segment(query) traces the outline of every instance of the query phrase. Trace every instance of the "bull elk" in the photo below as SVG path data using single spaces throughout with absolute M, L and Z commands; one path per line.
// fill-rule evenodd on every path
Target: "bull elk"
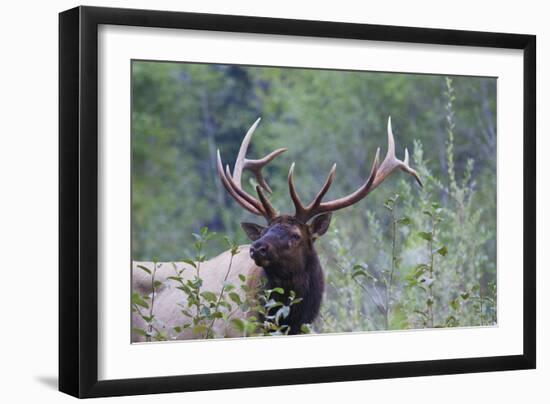
M 261 286 L 271 289 L 282 288 L 286 293 L 278 299 L 287 299 L 290 290 L 303 300 L 294 306 L 283 322 L 289 326 L 289 334 L 299 333 L 302 324 L 312 323 L 318 316 L 324 290 L 324 279 L 323 272 L 314 243 L 329 229 L 332 213 L 358 203 L 383 182 L 390 174 L 399 169 L 413 176 L 421 187 L 422 183 L 417 172 L 410 167 L 407 148 L 403 161 L 396 158 L 394 138 L 389 117 L 387 126 L 388 146 L 387 154 L 380 165 L 379 160 L 380 148 L 377 149 L 370 173 L 364 184 L 351 194 L 331 201 L 322 201 L 335 179 L 336 163 L 332 167 L 326 180 L 317 194 L 309 204 L 305 205 L 297 193 L 294 180 L 295 163 L 291 164 L 288 176 L 289 193 L 295 208 L 293 215 L 279 213 L 273 206 L 266 195 L 273 192 L 261 173 L 263 168 L 287 149 L 278 149 L 258 160 L 251 160 L 246 157 L 249 144 L 260 119 L 252 125 L 243 140 L 232 173 L 228 165 L 224 168 L 219 150 L 217 154 L 217 171 L 224 188 L 241 207 L 253 214 L 263 218 L 266 222 L 266 226 L 253 223 L 242 223 L 242 227 L 253 244 L 240 246 L 238 254 L 232 258 L 229 250 L 201 265 L 201 277 L 203 281 L 203 289 L 219 294 L 225 281 L 237 283 L 239 275 L 245 275 L 250 290 L 258 291 Z M 188 280 L 194 275 L 193 266 L 183 263 L 157 265 L 156 279 L 165 285 L 155 293 L 155 317 L 164 328 L 171 329 L 182 324 L 181 304 L 185 304 L 183 293 L 172 286 L 169 277 L 174 274 L 174 267 L 184 269 L 182 276 Z M 134 262 L 133 288 L 143 294 L 151 293 L 151 279 L 144 273 L 135 269 L 139 265 L 151 268 L 153 263 Z M 249 171 L 257 178 L 256 197 L 248 193 L 240 184 L 244 169 Z M 214 329 L 214 335 L 237 336 L 236 330 L 226 322 L 218 321 Z M 134 313 L 133 327 L 145 327 L 144 321 Z M 198 338 L 191 331 L 179 333 L 178 339 Z M 231 258 L 233 259 L 230 273 L 225 271 Z M 134 340 L 140 340 L 139 336 L 134 335 Z

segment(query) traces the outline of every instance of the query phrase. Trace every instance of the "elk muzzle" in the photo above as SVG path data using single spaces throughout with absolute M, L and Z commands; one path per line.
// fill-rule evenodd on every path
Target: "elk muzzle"
M 255 261 L 256 265 L 260 266 L 264 266 L 268 265 L 271 260 L 270 247 L 268 243 L 260 239 L 253 243 L 250 247 L 249 253 L 251 258 Z

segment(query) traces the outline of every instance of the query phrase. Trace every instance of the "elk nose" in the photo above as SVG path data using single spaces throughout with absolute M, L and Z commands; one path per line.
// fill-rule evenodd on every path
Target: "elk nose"
M 262 257 L 262 258 L 267 256 L 268 249 L 268 245 L 262 242 L 257 242 L 253 243 L 250 249 L 250 254 L 253 258 L 256 257 Z

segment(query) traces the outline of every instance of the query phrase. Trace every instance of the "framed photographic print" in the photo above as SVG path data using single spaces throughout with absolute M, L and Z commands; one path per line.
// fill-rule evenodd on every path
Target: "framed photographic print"
M 535 368 L 535 36 L 525 35 L 157 11 L 80 7 L 60 13 L 60 390 L 78 398 Z

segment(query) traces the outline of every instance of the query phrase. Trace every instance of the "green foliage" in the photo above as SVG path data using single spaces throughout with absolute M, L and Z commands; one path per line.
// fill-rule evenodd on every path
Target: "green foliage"
M 230 199 L 217 178 L 215 160 L 218 147 L 225 163 L 232 165 L 245 132 L 258 116 L 263 117 L 248 154 L 255 159 L 280 146 L 290 149 L 267 167 L 266 175 L 274 193 L 269 197 L 281 212 L 293 212 L 285 182 L 290 162 L 296 161 L 296 183 L 305 201 L 317 192 L 333 162 L 337 162 L 340 174 L 325 198 L 337 198 L 354 190 L 367 178 L 376 148 L 386 146 L 385 120 L 391 113 L 399 158 L 407 145 L 412 152 L 411 166 L 417 170 L 425 186 L 421 189 L 405 174 L 398 171 L 364 201 L 334 215 L 329 232 L 316 243 L 326 276 L 326 291 L 318 320 L 307 329 L 312 332 L 339 332 L 428 327 L 488 325 L 496 323 L 496 79 L 487 78 L 292 69 L 174 63 L 134 62 L 132 66 L 132 252 L 134 260 L 147 260 L 156 255 L 159 261 L 185 260 L 196 272 L 196 277 L 177 286 L 188 298 L 189 306 L 182 308 L 182 324 L 174 335 L 191 327 L 203 338 L 212 338 L 213 323 L 224 321 L 235 326 L 245 335 L 288 332 L 276 326 L 292 303 L 270 308 L 264 319 L 254 313 L 258 302 L 236 300 L 236 291 L 246 287 L 246 278 L 225 286 L 216 299 L 201 286 L 200 263 L 224 250 L 238 251 L 238 246 L 247 242 L 239 222 L 257 220 Z M 153 297 L 132 296 L 132 309 L 141 312 L 151 326 L 145 331 L 150 339 L 170 338 L 155 335 L 155 319 L 150 313 Z M 242 305 L 250 318 L 232 318 L 231 311 Z M 254 182 L 246 175 L 242 184 L 252 193 Z M 208 228 L 225 237 L 212 237 Z M 261 300 L 265 305 L 270 299 L 265 295 Z M 191 243 L 187 235 L 195 232 Z

